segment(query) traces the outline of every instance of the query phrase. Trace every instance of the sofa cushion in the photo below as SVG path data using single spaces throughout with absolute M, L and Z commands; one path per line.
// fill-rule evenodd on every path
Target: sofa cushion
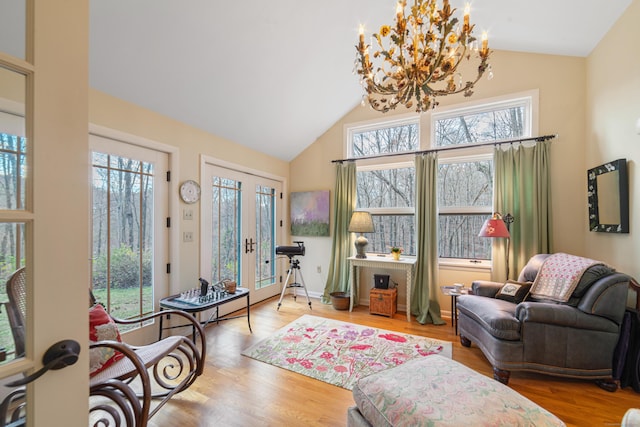
M 525 300 L 529 293 L 532 283 L 530 282 L 520 282 L 508 280 L 502 287 L 494 297 L 500 299 L 517 304 Z
M 510 388 L 463 365 L 443 356 L 433 355 L 407 362 L 400 366 L 379 372 L 358 380 L 353 389 L 353 396 L 360 413 L 374 427 L 406 426 L 426 426 L 430 425 L 451 426 L 561 426 L 565 424 L 555 416 Z
M 481 325 L 486 330 L 496 338 L 515 341 L 520 340 L 520 323 L 515 315 L 516 304 L 504 300 L 473 295 L 460 295 L 457 300 L 457 306 L 458 310 Z

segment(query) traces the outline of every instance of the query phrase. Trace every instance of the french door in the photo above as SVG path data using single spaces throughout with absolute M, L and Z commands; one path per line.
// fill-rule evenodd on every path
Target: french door
M 203 277 L 215 283 L 224 279 L 234 280 L 241 286 L 249 289 L 251 302 L 255 302 L 263 300 L 279 293 L 281 271 L 275 260 L 275 248 L 281 237 L 282 228 L 280 218 L 282 214 L 281 204 L 282 182 L 274 179 L 259 176 L 211 164 L 206 162 L 203 169 L 202 212 L 202 257 L 201 268 Z
M 169 185 L 166 179 L 169 157 L 168 153 L 102 136 L 91 134 L 90 141 L 92 168 L 92 287 L 97 300 L 105 305 L 111 314 L 120 318 L 138 317 L 155 311 L 155 301 L 168 295 L 168 278 L 166 272 L 166 265 L 168 261 L 168 230 L 165 220 L 168 216 L 168 199 Z

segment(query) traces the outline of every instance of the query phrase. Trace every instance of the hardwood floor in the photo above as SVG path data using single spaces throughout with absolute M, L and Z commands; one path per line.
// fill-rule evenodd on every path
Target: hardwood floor
M 252 335 L 248 330 L 246 318 L 239 318 L 208 326 L 206 330 L 208 350 L 205 372 L 189 389 L 175 397 L 152 418 L 150 425 L 155 427 L 176 426 L 230 426 L 346 426 L 346 409 L 354 404 L 350 391 L 242 356 L 240 352 L 304 314 L 311 314 L 374 327 L 451 341 L 453 345 L 453 359 L 491 377 L 491 367 L 477 347 L 467 348 L 462 347 L 449 322 L 444 326 L 421 325 L 414 320 L 409 324 L 403 311 L 391 318 L 369 314 L 367 306 L 356 307 L 353 312 L 334 310 L 331 305 L 324 305 L 317 299 L 312 300 L 313 310 L 309 310 L 305 298 L 298 298 L 296 303 L 289 295 L 284 300 L 280 310 L 276 311 L 277 297 L 252 306 L 251 313 Z M 513 372 L 509 384 L 512 388 L 556 415 L 569 426 L 618 426 L 627 408 L 640 406 L 640 395 L 629 388 L 611 393 L 600 389 L 591 381 L 565 379 L 530 373 Z

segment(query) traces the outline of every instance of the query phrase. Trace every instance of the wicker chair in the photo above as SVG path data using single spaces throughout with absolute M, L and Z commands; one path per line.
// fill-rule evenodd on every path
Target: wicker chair
M 2 303 L 5 309 L 9 322 L 14 341 L 15 351 L 15 359 L 25 356 L 25 327 L 26 305 L 26 291 L 25 268 L 23 267 L 14 272 L 8 279 L 6 285 L 6 290 L 8 301 Z M 25 387 L 18 387 L 7 394 L 4 399 L 0 404 L 0 426 L 11 425 L 17 425 L 24 420 L 26 404 L 25 394 L 26 390 Z
M 132 346 L 123 342 L 111 341 L 102 341 L 90 345 L 90 348 L 109 347 L 121 352 L 125 357 L 111 365 L 90 379 L 90 421 L 94 420 L 94 425 L 120 425 L 145 427 L 152 416 L 174 395 L 188 388 L 203 373 L 206 351 L 206 340 L 202 326 L 191 314 L 176 310 L 166 310 L 138 318 L 127 320 L 112 318 L 116 324 L 125 325 L 138 324 L 162 316 L 177 316 L 185 319 L 196 329 L 193 339 L 183 336 L 171 336 L 145 346 Z M 159 399 L 159 404 L 151 406 L 154 399 Z M 104 421 L 109 418 L 111 422 Z
M 15 358 L 23 357 L 25 354 L 25 327 L 26 305 L 26 291 L 25 268 L 23 267 L 14 272 L 7 281 L 6 286 L 8 301 L 5 305 L 15 345 Z

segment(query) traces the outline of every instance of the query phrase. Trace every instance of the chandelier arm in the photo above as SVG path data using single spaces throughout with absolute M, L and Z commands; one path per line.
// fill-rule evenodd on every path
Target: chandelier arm
M 465 85 L 454 91 L 438 90 L 433 90 L 434 97 L 461 93 L 471 89 L 482 77 L 485 71 L 485 67 L 479 67 L 479 73 L 475 80 L 471 81 L 467 81 Z

